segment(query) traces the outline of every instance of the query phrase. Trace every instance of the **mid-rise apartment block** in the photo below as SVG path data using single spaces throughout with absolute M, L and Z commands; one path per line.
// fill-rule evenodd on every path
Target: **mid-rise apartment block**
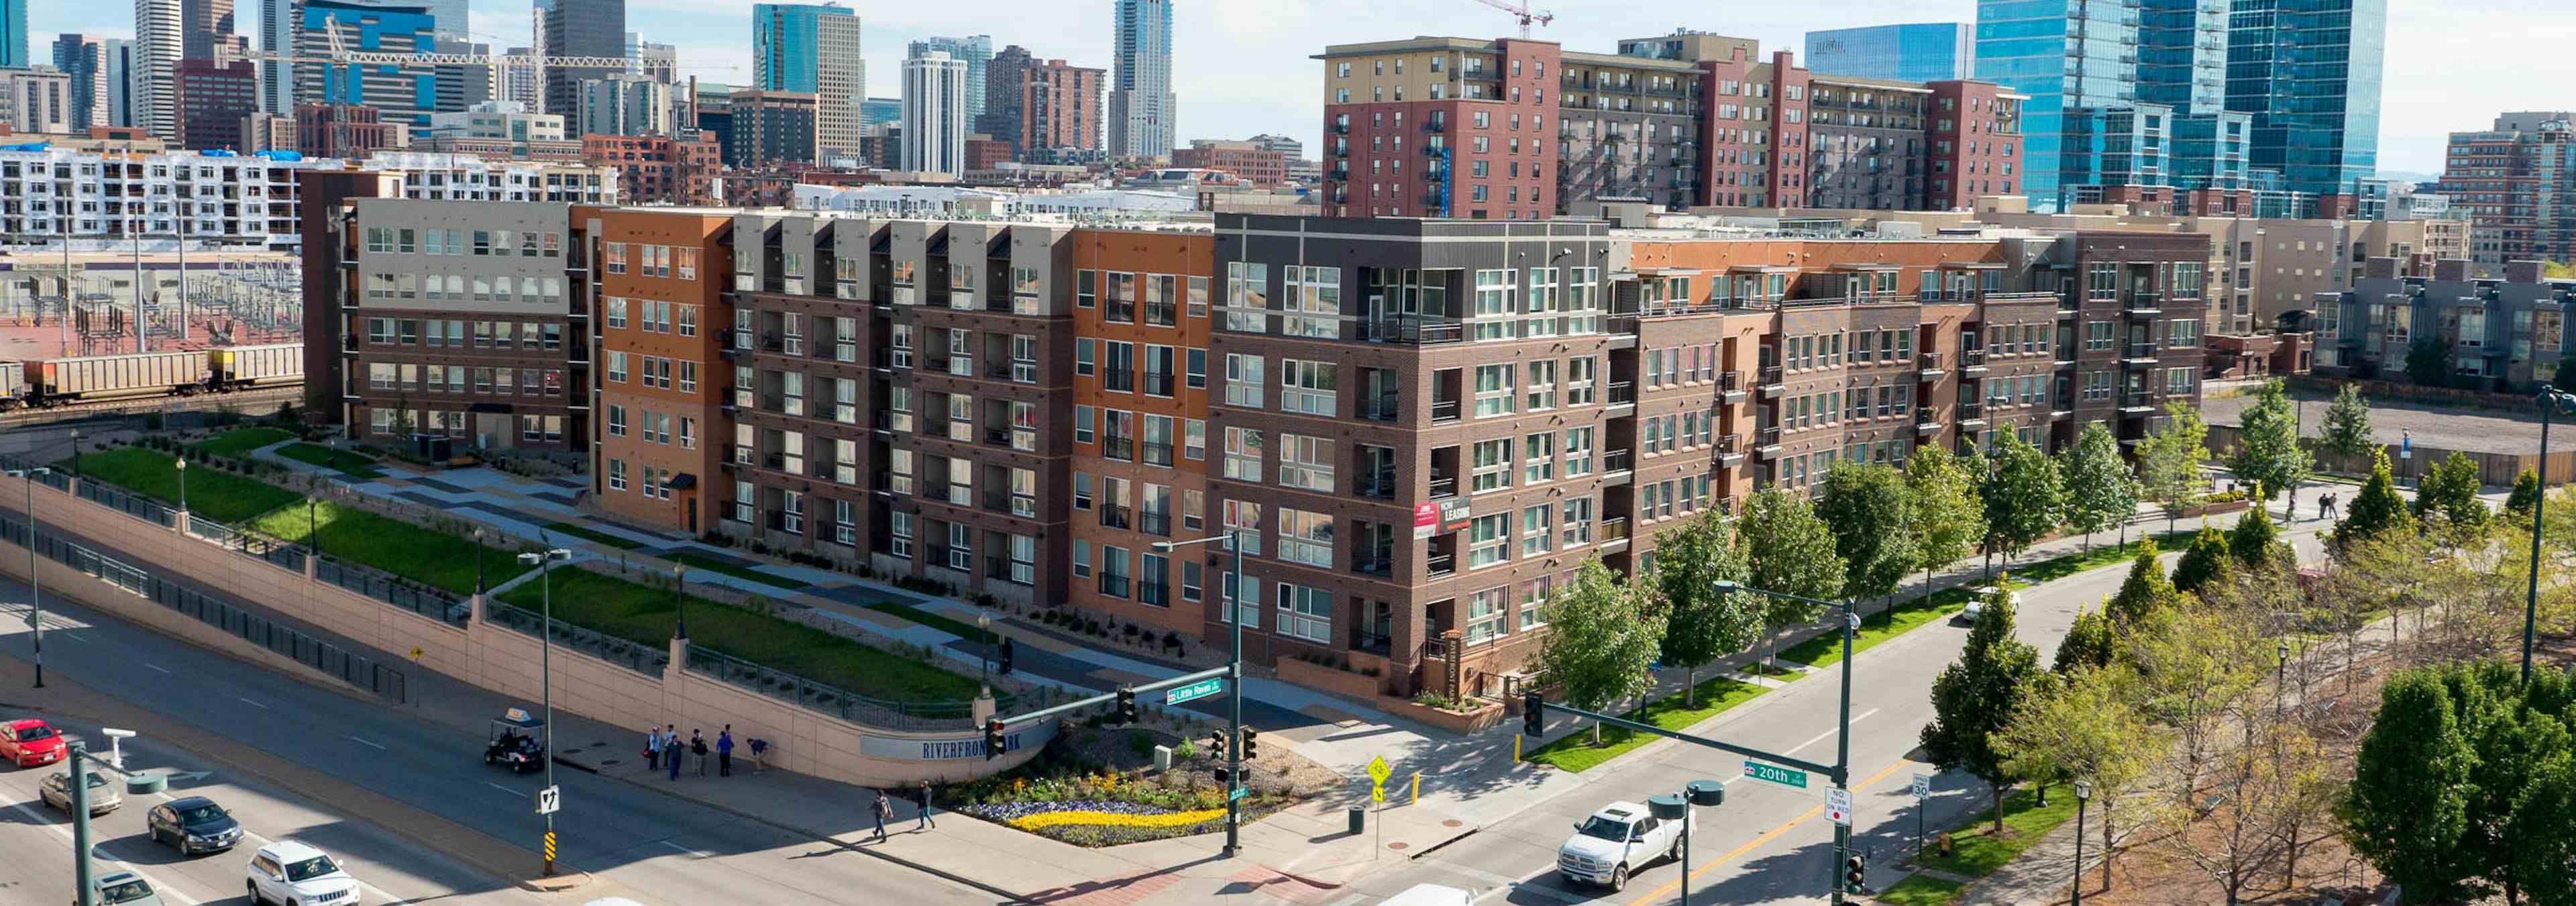
M 2566 314 L 2576 303 L 2576 280 L 2545 278 L 2543 262 L 2525 259 L 2506 263 L 2497 277 L 2478 277 L 2467 259 L 2437 260 L 2430 274 L 2404 274 L 2397 259 L 2373 257 L 2365 263 L 2365 277 L 2343 292 L 2321 293 L 2315 301 L 2322 320 L 2321 336 L 2330 339 L 2322 363 L 2353 377 L 2407 380 L 2409 351 L 2427 344 L 2445 354 L 2452 385 L 2511 392 L 2534 383 L 2564 381 L 2559 366 L 2569 352 L 2576 351 L 2576 321 Z
M 1039 59 L 1015 44 L 994 56 L 986 75 L 984 112 L 977 118 L 978 130 L 1012 144 L 1015 158 L 1037 149 L 1068 149 L 1099 150 L 1102 146 L 1102 107 L 1106 70 L 1068 65 L 1063 59 Z
M 62 134 L 72 132 L 74 119 L 80 113 L 75 82 L 70 74 L 53 67 L 31 67 L 27 68 L 0 68 L 0 124 L 16 132 Z
M 2487 130 L 2451 133 L 2441 186 L 2456 214 L 2471 220 L 2470 259 L 2480 273 L 2497 276 L 2506 262 L 2521 260 L 2576 260 L 2576 114 L 2560 110 L 2504 113 Z
M 1254 141 L 1192 140 L 1190 147 L 1173 150 L 1174 167 L 1220 170 L 1262 187 L 1274 187 L 1286 181 L 1288 155 L 1280 151 L 1260 147 Z
M 709 134 L 692 130 L 678 136 L 587 135 L 582 139 L 584 163 L 616 169 L 622 196 L 630 202 L 684 205 L 714 205 L 718 194 L 718 174 L 723 170 L 718 143 Z
M 1763 59 L 1758 41 L 1682 31 L 1665 37 L 1622 41 L 1617 55 L 1571 52 L 1544 40 L 1431 38 L 1329 47 L 1319 58 L 1325 65 L 1325 213 L 1350 216 L 1421 216 L 1513 220 L 1551 217 L 1585 201 L 1640 201 L 1672 209 L 1701 205 L 1864 207 L 1902 209 L 1963 206 L 1975 196 L 2019 194 L 2019 96 L 1987 83 L 1956 81 L 1925 83 L 1811 74 L 1783 50 Z
M 728 166 L 753 168 L 783 163 L 811 163 L 818 159 L 818 100 L 815 94 L 783 91 L 742 89 L 732 92 L 729 107 L 730 141 L 723 146 Z

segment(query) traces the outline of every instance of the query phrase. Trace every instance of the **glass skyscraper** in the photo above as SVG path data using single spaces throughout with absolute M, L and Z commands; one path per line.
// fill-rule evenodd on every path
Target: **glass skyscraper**
M 2047 208 L 2056 203 L 2061 187 L 2060 158 L 2066 147 L 2066 114 L 2070 108 L 2110 107 L 2136 102 L 2140 12 L 2122 0 L 1979 0 L 1974 53 L 1975 77 L 2000 84 L 2029 98 L 2022 105 L 2023 151 L 2026 163 L 2024 190 L 2035 206 Z
M 816 94 L 817 148 L 823 160 L 858 156 L 863 129 L 864 72 L 861 49 L 862 23 L 850 8 L 836 4 L 762 4 L 754 4 L 754 89 Z
M 0 67 L 24 67 L 30 65 L 29 46 L 27 0 L 0 0 Z
M 2357 180 L 2375 175 L 2387 16 L 2386 0 L 2235 0 L 2226 38 L 2225 101 L 2227 109 L 2253 115 L 2252 167 L 2278 171 L 2288 189 L 2319 194 L 2353 191 Z
M 951 59 L 963 62 L 966 67 L 966 100 L 969 123 L 984 113 L 987 74 L 993 53 L 992 38 L 988 34 L 966 37 L 943 37 L 935 36 L 912 42 L 908 45 L 907 59 L 921 58 L 931 51 L 946 52 Z
M 1924 82 L 1970 77 L 1974 52 L 1971 27 L 1963 23 L 1919 23 L 1814 31 L 1805 35 L 1804 62 L 1812 73 Z

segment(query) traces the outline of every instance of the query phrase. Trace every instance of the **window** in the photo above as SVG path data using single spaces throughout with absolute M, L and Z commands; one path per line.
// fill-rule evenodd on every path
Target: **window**
M 1280 617 L 1278 629 L 1282 634 L 1318 643 L 1331 644 L 1333 640 L 1331 622 L 1333 596 L 1329 590 L 1278 582 Z
M 612 437 L 622 437 L 627 436 L 628 430 L 627 410 L 624 406 L 612 404 L 607 407 L 607 414 L 606 433 Z
M 1335 491 L 1334 458 L 1334 440 L 1282 433 L 1278 484 L 1284 486 L 1329 493 Z
M 697 362 L 693 360 L 682 360 L 677 363 L 678 367 L 678 390 L 685 392 L 694 392 L 697 388 Z
M 695 305 L 676 305 L 676 311 L 677 335 L 693 337 L 697 335 L 699 307 Z
M 1268 301 L 1267 263 L 1228 262 L 1225 328 L 1230 331 L 1257 333 L 1266 332 Z
M 607 487 L 611 490 L 623 491 L 628 489 L 627 467 L 625 461 L 616 459 L 608 460 Z
M 1552 585 L 1550 576 L 1541 576 L 1522 582 L 1521 586 L 1517 629 L 1524 632 L 1545 625 L 1543 609 L 1549 599 Z
M 1261 482 L 1265 442 L 1260 430 L 1229 427 L 1225 429 L 1225 447 L 1221 473 L 1224 478 L 1252 482 Z
M 1513 272 L 1508 269 L 1481 269 L 1474 272 L 1475 286 L 1473 298 L 1473 328 L 1471 339 L 1477 341 L 1506 340 L 1514 337 Z M 1479 183 L 1472 194 L 1481 194 L 1485 187 Z
M 1470 526 L 1469 569 L 1481 568 L 1505 562 L 1508 537 L 1508 513 L 1497 513 L 1473 518 Z
M 1282 560 L 1329 569 L 1334 565 L 1334 517 L 1328 514 L 1311 512 L 1284 507 L 1279 510 L 1280 532 L 1278 555 Z
M 1492 640 L 1503 633 L 1502 620 L 1505 609 L 1504 599 L 1507 593 L 1507 587 L 1497 587 L 1474 593 L 1469 600 L 1463 637 L 1470 644 Z
M 1556 505 L 1543 503 L 1525 508 L 1522 514 L 1522 540 L 1521 555 L 1524 559 L 1542 555 L 1549 551 L 1552 540 L 1552 515 Z
M 1227 383 L 1225 394 L 1227 405 L 1257 409 L 1264 407 L 1264 361 L 1261 357 L 1228 353 L 1225 358 Z
M 1095 341 L 1090 338 L 1075 338 L 1075 375 L 1080 376 L 1093 376 L 1097 374 L 1096 349 Z
M 1523 441 L 1524 472 L 1522 481 L 1524 485 L 1541 483 L 1553 480 L 1555 471 L 1554 452 L 1556 436 L 1555 432 L 1540 432 L 1526 435 Z
M 1550 359 L 1527 362 L 1523 387 L 1524 399 L 1524 410 L 1532 412 L 1555 408 L 1557 402 L 1557 361 Z
M 1569 406 L 1592 404 L 1596 399 L 1595 388 L 1597 373 L 1597 360 L 1589 357 L 1568 359 L 1564 361 L 1564 403 Z
M 1566 501 L 1561 508 L 1561 521 L 1563 546 L 1570 547 L 1591 543 L 1595 504 L 1592 498 L 1586 497 Z
M 1513 374 L 1516 366 L 1510 364 L 1477 365 L 1475 376 L 1475 417 L 1482 418 L 1511 414 L 1514 410 Z
M 1339 339 L 1340 287 L 1341 269 L 1337 267 L 1303 266 L 1290 265 L 1284 271 L 1284 294 L 1281 310 L 1292 314 L 1282 318 L 1281 333 L 1291 336 L 1330 339 Z
M 1258 556 L 1261 552 L 1261 540 L 1264 527 L 1262 521 L 1262 505 L 1254 502 L 1235 500 L 1226 500 L 1224 510 L 1224 532 L 1237 533 L 1242 540 L 1242 553 L 1247 556 Z
M 608 328 L 624 328 L 628 326 L 628 300 L 621 297 L 610 296 L 606 298 L 606 319 Z
M 1512 465 L 1511 452 L 1512 441 L 1506 438 L 1476 442 L 1472 454 L 1471 493 L 1479 493 L 1508 487 Z
M 1329 363 L 1283 359 L 1281 365 L 1281 411 L 1313 415 L 1331 418 L 1337 414 L 1337 368 Z

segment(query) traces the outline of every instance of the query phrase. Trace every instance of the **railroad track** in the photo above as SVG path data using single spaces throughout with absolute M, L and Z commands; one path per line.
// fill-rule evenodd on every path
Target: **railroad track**
M 187 396 L 164 395 L 115 400 L 80 402 L 46 408 L 16 409 L 0 414 L 0 428 L 11 428 L 105 416 L 166 412 L 203 411 L 229 406 L 246 410 L 299 401 L 304 393 L 300 384 L 228 393 L 203 393 Z

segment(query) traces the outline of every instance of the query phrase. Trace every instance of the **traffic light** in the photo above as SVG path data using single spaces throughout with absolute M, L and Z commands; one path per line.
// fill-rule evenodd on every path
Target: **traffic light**
M 1122 724 L 1133 724 L 1139 722 L 1139 713 L 1137 707 L 1135 692 L 1131 689 L 1122 688 L 1116 691 L 1116 721 Z
M 1862 856 L 1853 853 L 1845 862 L 1844 880 L 1846 893 L 1856 894 L 1865 893 L 1866 864 Z
M 999 718 L 989 719 L 985 726 L 985 756 L 988 761 L 996 758 L 1005 751 L 1006 741 L 1003 722 Z
M 1523 702 L 1524 736 L 1535 737 L 1544 736 L 1545 708 L 1544 694 L 1533 691 L 1524 694 Z
M 1242 728 L 1241 750 L 1243 759 L 1248 761 L 1257 757 L 1257 749 L 1256 742 L 1257 732 L 1254 728 L 1247 726 Z
M 1213 774 L 1214 779 L 1220 784 L 1230 786 L 1232 781 L 1232 772 L 1228 769 L 1224 767 L 1219 767 L 1214 769 Z
M 1226 758 L 1227 744 L 1223 731 L 1211 731 L 1208 747 L 1209 754 L 1212 759 L 1221 761 Z

